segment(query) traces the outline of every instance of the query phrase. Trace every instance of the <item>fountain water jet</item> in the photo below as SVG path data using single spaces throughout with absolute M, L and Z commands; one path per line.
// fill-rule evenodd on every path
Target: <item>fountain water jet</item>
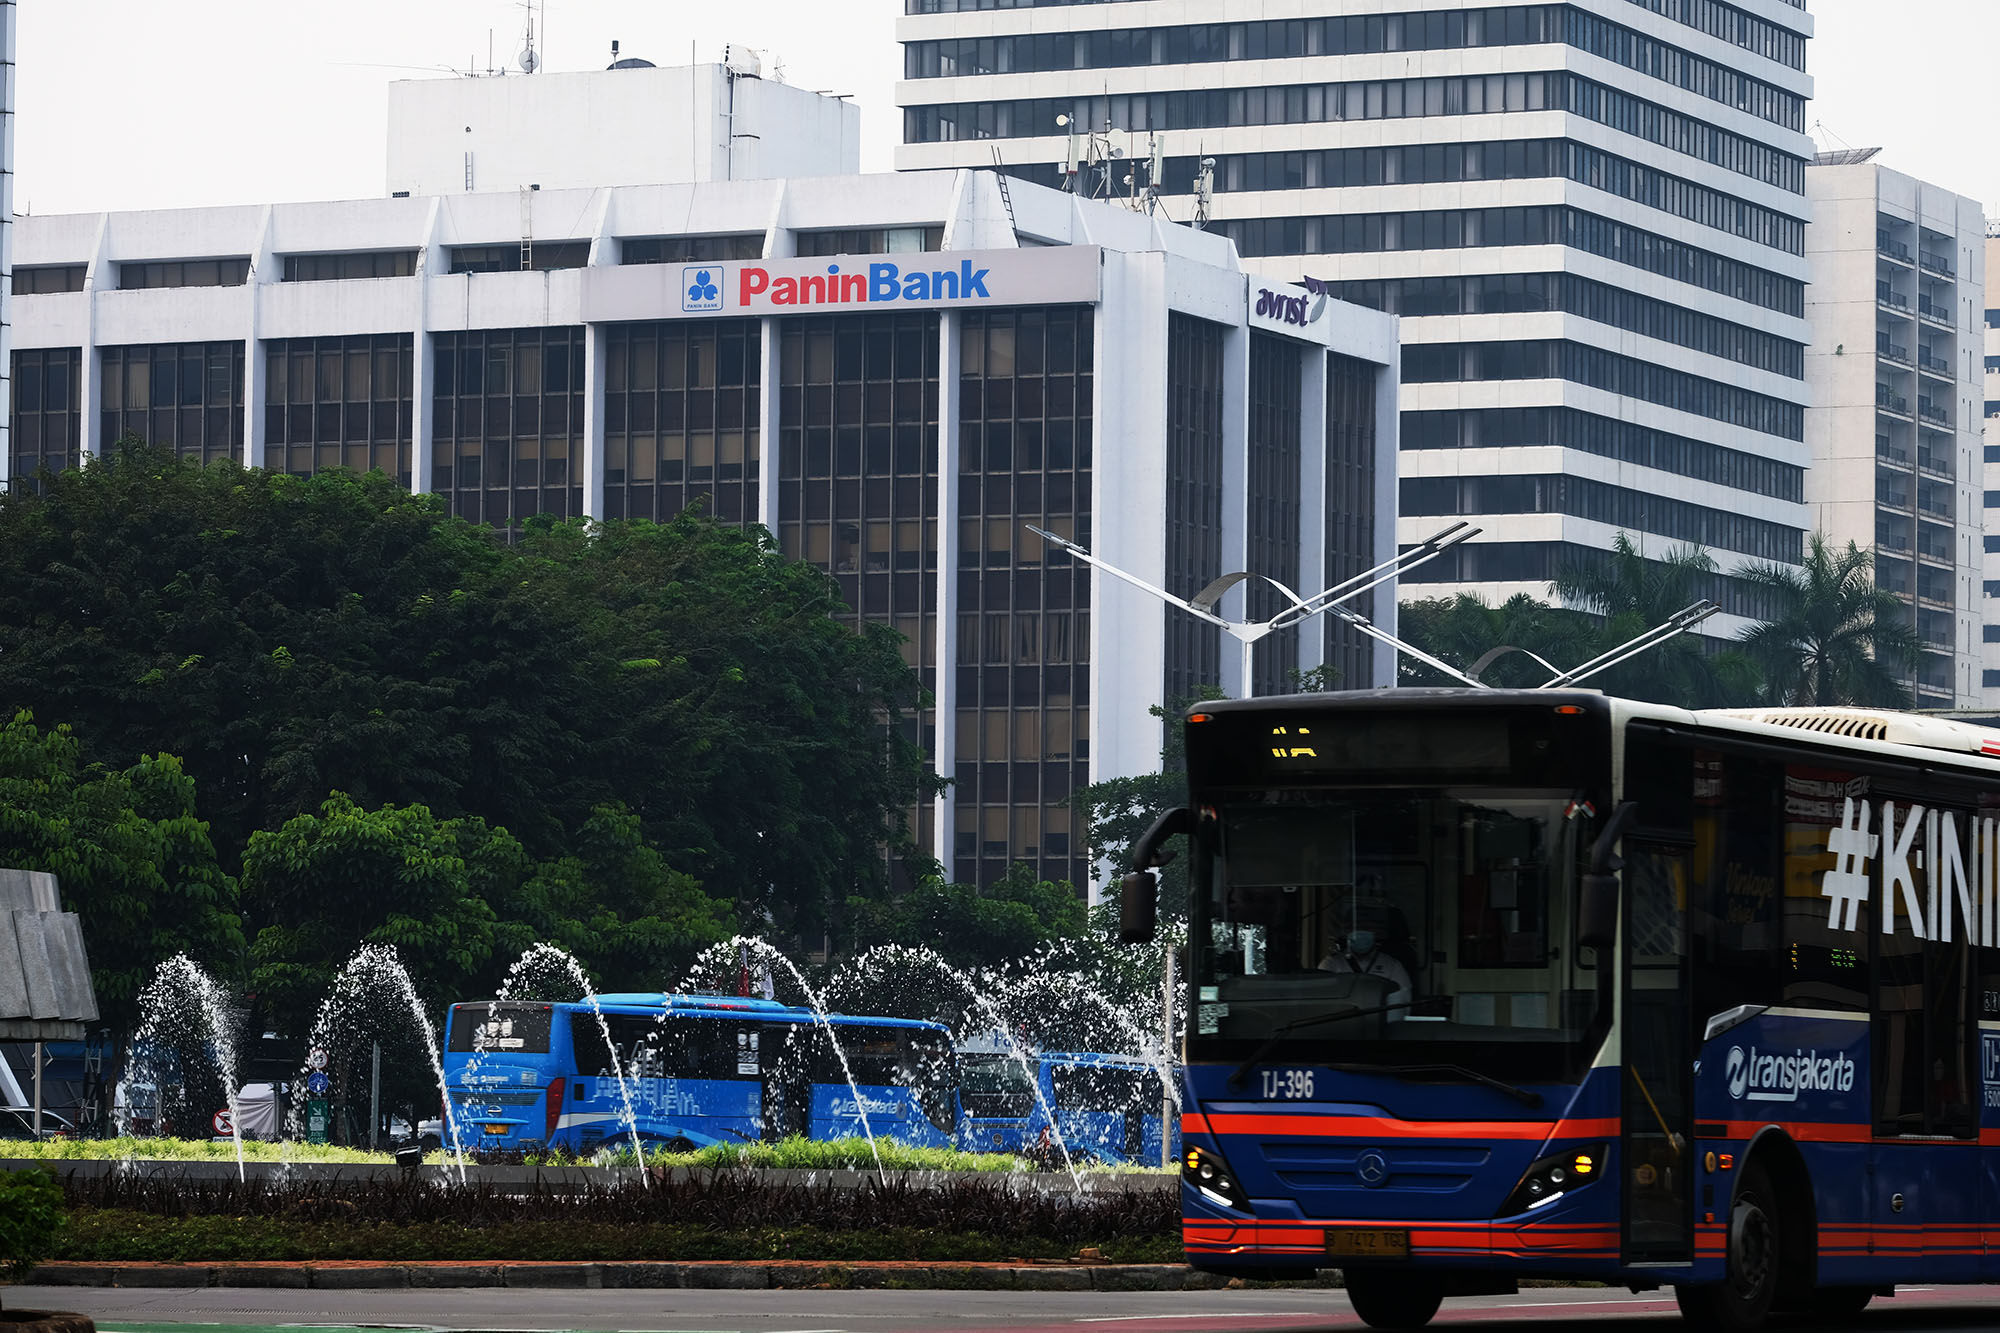
M 921 964 L 943 974 L 956 983 L 974 1007 L 985 1015 L 994 1030 L 1002 1034 L 1021 1072 L 1031 1086 L 1075 1190 L 1080 1194 L 1083 1190 L 1082 1180 L 1063 1135 L 1059 1120 L 1043 1092 L 1037 1070 L 1030 1067 L 1025 1051 L 1002 1013 L 962 970 L 953 966 L 932 950 L 922 946 L 882 945 L 867 950 L 855 959 L 847 974 L 857 984 L 870 975 L 885 970 L 888 963 L 905 960 Z
M 869 1118 L 866 1103 L 854 1078 L 846 1054 L 828 1017 L 828 1007 L 791 960 L 769 943 L 758 937 L 738 936 L 706 949 L 703 955 L 714 954 L 724 957 L 731 951 L 755 950 L 759 956 L 773 960 L 787 971 L 806 999 L 815 1021 L 824 1031 L 838 1060 L 848 1086 L 854 1097 L 857 1115 L 881 1180 L 886 1183 L 887 1177 Z M 700 975 L 703 963 L 698 959 L 689 976 Z M 693 989 L 691 980 L 683 989 Z
M 387 984 L 399 995 L 424 1044 L 440 1094 L 444 1118 L 461 1184 L 466 1182 L 466 1162 L 457 1120 L 446 1085 L 437 1040 L 412 980 L 393 945 L 369 944 L 362 946 L 343 967 L 319 1009 L 311 1031 L 310 1048 L 330 1049 L 351 1005 L 364 1001 L 364 986 L 371 982 Z M 299 1115 L 295 1105 L 293 1119 Z
M 532 944 L 516 961 L 499 989 L 498 999 L 509 1000 L 525 971 L 544 960 L 557 964 L 581 990 L 583 1000 L 593 1013 L 610 1056 L 613 1076 L 618 1086 L 625 1125 L 631 1138 L 640 1180 L 649 1189 L 650 1183 L 645 1168 L 643 1148 L 636 1129 L 636 1114 L 631 1100 L 629 1084 L 607 1021 L 600 1007 L 597 995 L 587 973 L 575 957 L 560 947 L 546 942 Z
M 197 1024 L 206 1031 L 214 1065 L 220 1076 L 231 1119 L 231 1132 L 241 1181 L 245 1175 L 236 1078 L 237 1057 L 233 1035 L 226 1030 L 224 1020 L 228 998 L 221 985 L 182 952 L 160 964 L 138 1001 L 142 1020 L 132 1046 L 135 1052 L 176 1044 L 171 1038 L 189 1036 Z M 156 1070 L 153 1083 L 158 1101 L 156 1114 L 165 1114 L 165 1083 Z M 128 1131 L 131 1112 L 128 1102 L 120 1132 Z M 191 1023 L 188 1009 L 198 1016 Z

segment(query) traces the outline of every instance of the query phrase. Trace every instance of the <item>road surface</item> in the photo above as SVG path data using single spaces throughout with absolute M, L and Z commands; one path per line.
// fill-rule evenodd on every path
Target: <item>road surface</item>
M 269 1329 L 314 1325 L 320 1330 L 393 1327 L 462 1330 L 628 1330 L 649 1333 L 905 1333 L 973 1329 L 988 1333 L 1286 1333 L 1360 1328 L 1341 1293 L 1327 1288 L 1170 1293 L 830 1290 L 640 1290 L 458 1289 L 321 1290 L 19 1287 L 4 1292 L 6 1309 L 61 1309 L 89 1314 L 106 1333 L 192 1333 L 187 1324 Z M 1513 1296 L 1449 1301 L 1432 1328 L 1528 1332 L 1555 1323 L 1563 1333 L 1627 1333 L 1680 1327 L 1671 1298 L 1600 1289 L 1532 1289 Z M 1906 1288 L 1853 1321 L 1830 1325 L 1783 1321 L 1776 1328 L 1833 1328 L 1921 1333 L 2000 1328 L 2000 1296 L 1991 1287 Z

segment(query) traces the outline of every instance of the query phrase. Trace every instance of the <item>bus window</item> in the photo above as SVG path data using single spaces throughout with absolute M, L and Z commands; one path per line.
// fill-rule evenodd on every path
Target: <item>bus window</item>
M 1036 1105 L 1036 1092 L 1033 1076 L 1023 1069 L 1021 1061 L 1012 1055 L 983 1053 L 962 1057 L 963 1100 L 969 1114 L 981 1117 L 1018 1117 L 1028 1115 Z
M 1853 929 L 1832 923 L 1822 887 L 1825 874 L 1835 869 L 1835 857 L 1828 847 L 1830 833 L 1840 826 L 1846 801 L 1869 801 L 1869 781 L 1847 770 L 1794 764 L 1785 766 L 1783 780 L 1782 892 L 1783 912 L 1780 970 L 1785 1004 L 1863 1013 L 1869 1007 L 1871 943 L 1878 933 L 1872 892 L 1856 902 Z
M 459 1053 L 485 1052 L 513 1054 L 544 1054 L 549 1053 L 553 1011 L 547 1004 L 497 1003 L 489 1004 L 464 1004 L 455 1007 L 447 1040 L 447 1051 Z
M 700 1016 L 668 1014 L 665 1018 L 612 1012 L 604 1015 L 624 1073 L 632 1078 L 693 1078 L 719 1080 L 758 1080 L 763 1074 L 766 1025 Z M 580 1009 L 570 1015 L 577 1073 L 611 1076 L 614 1071 L 597 1015 Z

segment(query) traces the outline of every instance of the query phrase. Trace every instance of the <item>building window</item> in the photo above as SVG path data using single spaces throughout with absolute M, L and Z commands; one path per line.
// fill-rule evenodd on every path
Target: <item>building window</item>
M 1167 590 L 1190 598 L 1222 573 L 1223 405 L 1223 349 L 1226 327 L 1170 311 L 1168 334 L 1168 422 L 1165 530 Z M 1219 631 L 1174 608 L 1165 608 L 1165 699 L 1169 705 L 1222 683 Z
M 990 882 L 1016 861 L 1032 865 L 1042 877 L 1085 884 L 1090 870 L 1072 833 L 1068 800 L 1088 776 L 1090 613 L 1088 569 L 1023 529 L 1029 522 L 1088 546 L 1092 477 L 1094 360 L 1093 313 L 1088 307 L 964 312 L 959 366 L 959 600 L 958 749 L 955 786 L 954 875 L 963 881 Z M 972 645 L 965 638 L 975 623 L 979 631 Z
M 526 519 L 543 514 L 565 519 L 583 516 L 582 475 L 585 332 L 579 325 L 434 334 L 433 443 L 432 491 L 446 498 L 454 515 L 513 533 Z
M 1409 450 L 1553 445 L 1796 503 L 1803 503 L 1803 467 L 1569 408 L 1501 408 L 1404 412 L 1400 421 L 1400 448 Z
M 694 263 L 750 260 L 762 257 L 765 241 L 763 233 L 633 238 L 620 241 L 620 264 L 641 264 Z
M 135 261 L 119 263 L 117 267 L 120 289 L 238 286 L 247 283 L 250 262 L 247 256 L 215 259 L 163 261 Z
M 408 488 L 412 479 L 413 402 L 413 338 L 408 333 L 272 340 L 263 343 L 266 370 L 264 467 L 302 477 L 340 466 L 360 473 L 378 468 Z
M 802 257 L 873 254 L 936 251 L 942 248 L 943 226 L 803 231 L 796 233 L 796 253 Z
M 238 341 L 219 342 L 106 347 L 101 349 L 99 385 L 102 441 L 108 445 L 128 435 L 203 463 L 243 456 L 245 343 Z
M 11 364 L 12 386 L 10 409 L 10 485 L 15 489 L 37 488 L 36 473 L 44 467 L 53 472 L 79 466 L 80 456 L 81 414 L 80 410 L 81 350 L 76 348 L 15 350 Z
M 1401 514 L 1452 517 L 1491 514 L 1562 513 L 1626 530 L 1741 554 L 1757 560 L 1797 565 L 1802 557 L 1803 534 L 1799 529 L 1648 492 L 1580 477 L 1557 474 L 1406 477 L 1400 481 Z
M 416 270 L 419 251 L 405 250 L 285 255 L 283 259 L 283 280 L 287 282 L 345 280 L 413 276 Z
M 517 243 L 474 246 L 456 246 L 449 249 L 449 274 L 477 274 L 537 270 L 544 271 L 585 267 L 588 262 L 590 242 L 586 240 L 535 242 L 525 246 Z
M 930 313 L 848 314 L 784 319 L 779 326 L 777 529 L 782 551 L 831 572 L 854 621 L 888 626 L 901 636 L 904 656 L 926 691 L 936 691 L 939 540 L 939 315 Z M 906 719 L 907 737 L 928 756 L 935 754 L 937 713 L 927 706 Z M 913 812 L 920 849 L 942 858 L 930 805 Z
M 740 319 L 610 325 L 605 341 L 605 517 L 669 520 L 690 504 L 705 501 L 713 514 L 731 524 L 758 520 L 760 429 L 761 338 L 759 320 Z
M 1327 361 L 1325 466 L 1326 478 L 1323 588 L 1347 581 L 1380 562 L 1376 553 L 1377 366 L 1352 358 L 1330 354 Z M 1375 679 L 1373 641 L 1336 617 L 1327 616 L 1323 661 L 1340 688 L 1365 688 L 1395 683 Z M 1377 620 L 1377 592 L 1371 591 L 1343 604 L 1371 621 Z
M 1249 353 L 1247 569 L 1253 574 L 1273 578 L 1291 588 L 1299 585 L 1303 344 L 1265 333 L 1252 332 Z M 1298 663 L 1298 632 L 1295 628 L 1266 637 L 1254 650 L 1252 679 L 1256 696 L 1286 692 Z M 1276 590 L 1258 578 L 1247 585 L 1248 619 L 1262 621 L 1274 615 L 1284 607 Z
M 11 293 L 17 295 L 59 293 L 83 291 L 87 273 L 87 264 L 16 267 L 12 272 Z

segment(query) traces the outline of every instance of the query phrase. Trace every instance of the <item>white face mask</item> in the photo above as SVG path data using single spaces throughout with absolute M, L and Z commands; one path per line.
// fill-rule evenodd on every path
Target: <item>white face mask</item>
M 1373 930 L 1353 930 L 1348 937 L 1348 948 L 1350 952 L 1358 955 L 1371 953 L 1375 947 L 1375 936 Z

